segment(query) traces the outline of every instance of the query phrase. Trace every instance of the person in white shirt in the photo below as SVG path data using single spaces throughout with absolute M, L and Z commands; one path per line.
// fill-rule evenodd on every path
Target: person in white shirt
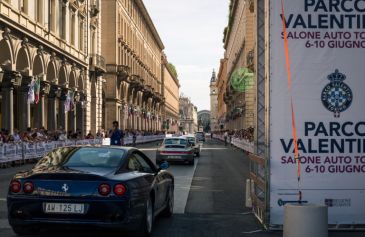
M 224 136 L 225 147 L 226 146 L 227 146 L 228 132 L 229 131 L 225 131 Z

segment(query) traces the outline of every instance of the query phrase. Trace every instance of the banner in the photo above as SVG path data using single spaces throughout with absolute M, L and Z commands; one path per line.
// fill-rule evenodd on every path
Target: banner
M 93 139 L 75 140 L 59 141 L 55 141 L 27 143 L 6 143 L 0 145 L 0 163 L 5 163 L 18 160 L 27 159 L 38 159 L 42 157 L 56 148 L 67 146 L 81 145 L 110 145 L 110 138 L 106 138 L 104 139 Z M 142 143 L 146 141 L 155 141 L 164 139 L 164 134 L 160 136 L 140 136 L 140 140 L 135 143 Z M 128 142 L 124 145 L 132 145 L 132 137 L 126 137 L 124 141 Z
M 38 158 L 36 151 L 36 144 L 34 143 L 24 143 L 24 158 L 27 159 L 31 159 Z
M 2 144 L 0 144 L 0 164 L 5 163 L 7 162 L 6 157 L 4 155 L 4 145 Z
M 3 150 L 4 154 L 3 156 L 7 161 L 7 162 L 11 161 L 15 161 L 17 157 L 16 156 L 16 150 L 17 146 L 14 144 L 5 144 L 3 145 L 4 147 L 4 152 Z
M 40 142 L 36 143 L 36 154 L 38 157 L 42 157 L 45 153 L 46 152 L 45 147 L 45 143 L 43 142 Z
M 50 142 L 46 142 L 44 143 L 45 147 L 45 153 L 48 153 L 52 151 L 55 147 L 55 143 L 52 141 Z
M 302 202 L 321 204 L 329 206 L 329 224 L 365 224 L 364 200 L 365 200 L 365 113 L 364 107 L 365 95 L 364 91 L 365 85 L 364 75 L 365 47 L 365 5 L 363 1 L 283 0 L 284 20 L 283 24 L 282 8 L 279 0 L 275 1 L 271 0 L 270 5 L 270 169 L 270 225 L 282 225 L 284 205 L 288 203 L 296 203 L 299 199 L 299 190 L 302 190 Z M 292 130 L 291 95 L 288 90 L 286 52 L 290 59 L 291 83 L 299 154 L 301 166 L 299 184 L 297 177 L 297 165 L 293 156 L 294 144 Z M 289 47 L 288 53 L 284 46 L 284 24 Z
M 18 143 L 20 142 L 16 143 L 15 142 L 16 148 L 16 152 L 15 159 L 18 160 L 22 160 L 23 158 L 23 143 Z

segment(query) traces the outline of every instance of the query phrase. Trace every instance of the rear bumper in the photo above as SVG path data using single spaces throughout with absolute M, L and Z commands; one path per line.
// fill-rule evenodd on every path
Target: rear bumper
M 194 160 L 194 155 L 179 155 L 180 158 L 171 158 L 171 156 L 176 156 L 174 155 L 165 155 L 157 154 L 156 157 L 156 162 L 162 162 L 166 161 L 177 162 L 190 162 Z
M 90 199 L 86 200 L 62 199 L 48 199 L 20 198 L 8 197 L 8 218 L 10 226 L 37 226 L 42 227 L 85 226 L 93 226 L 107 228 L 114 228 L 132 230 L 137 229 L 143 216 L 143 208 L 140 210 L 130 208 L 130 204 L 128 200 L 123 200 L 119 201 L 106 199 L 104 200 Z M 83 203 L 85 206 L 85 214 L 48 214 L 43 211 L 43 202 L 70 203 Z

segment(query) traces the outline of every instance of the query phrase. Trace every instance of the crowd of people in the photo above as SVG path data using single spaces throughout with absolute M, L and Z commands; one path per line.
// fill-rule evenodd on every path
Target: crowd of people
M 99 129 L 97 133 L 93 135 L 90 130 L 84 137 L 80 129 L 74 131 L 70 131 L 66 132 L 61 126 L 59 129 L 52 131 L 47 130 L 43 127 L 40 128 L 27 128 L 26 131 L 19 131 L 18 129 L 14 129 L 14 132 L 11 134 L 7 129 L 1 129 L 0 136 L 0 144 L 7 143 L 30 142 L 53 141 L 79 140 L 86 139 L 96 139 L 111 138 L 111 130 L 105 131 L 105 129 Z M 146 131 L 132 130 L 124 130 L 123 133 L 123 137 L 145 136 L 158 135 L 165 134 L 161 131 L 153 132 Z
M 227 142 L 231 142 L 233 138 L 244 140 L 251 142 L 255 141 L 254 140 L 254 128 L 252 127 L 250 127 L 246 129 L 234 130 L 227 130 L 215 132 L 213 133 L 219 136 L 222 136 Z

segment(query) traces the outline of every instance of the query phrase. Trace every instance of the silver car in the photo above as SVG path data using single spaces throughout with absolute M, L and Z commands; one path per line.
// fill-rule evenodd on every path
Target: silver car
M 191 145 L 186 137 L 168 137 L 170 138 L 165 138 L 163 142 L 156 152 L 156 164 L 160 164 L 165 161 L 178 162 L 186 162 L 190 165 L 194 165 L 194 147 Z
M 186 135 L 182 136 L 187 138 L 189 142 L 194 148 L 194 152 L 197 157 L 200 157 L 201 145 L 199 141 L 196 136 L 192 135 Z

